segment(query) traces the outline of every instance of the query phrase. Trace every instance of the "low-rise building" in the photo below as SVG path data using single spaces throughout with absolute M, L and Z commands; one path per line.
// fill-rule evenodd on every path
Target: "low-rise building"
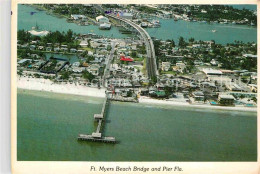
M 231 95 L 220 94 L 218 97 L 218 101 L 220 105 L 223 105 L 230 106 L 234 105 L 234 102 L 235 98 Z
M 183 72 L 186 67 L 186 65 L 184 63 L 180 62 L 181 63 L 176 63 L 177 71 L 182 72 L 183 74 Z
M 101 16 L 96 17 L 96 21 L 100 23 L 109 23 L 109 19 L 108 18 L 101 15 Z
M 194 92 L 192 93 L 192 97 L 193 97 L 195 102 L 204 102 L 205 98 L 204 93 L 200 91 L 196 92 Z
M 222 72 L 220 70 L 208 68 L 204 68 L 202 71 L 207 75 L 222 75 Z
M 30 59 L 23 59 L 19 61 L 18 60 L 18 65 L 22 65 L 20 66 L 27 65 L 25 64 L 31 63 L 32 60 Z
M 161 67 L 162 70 L 165 71 L 169 71 L 171 63 L 169 62 L 162 62 Z
M 71 14 L 71 18 L 74 20 L 85 19 L 87 17 L 84 15 Z
M 122 18 L 128 19 L 132 20 L 133 16 L 132 13 L 123 13 L 119 16 Z

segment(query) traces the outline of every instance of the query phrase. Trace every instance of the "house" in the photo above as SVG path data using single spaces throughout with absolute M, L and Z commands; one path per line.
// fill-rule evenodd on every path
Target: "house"
M 234 99 L 235 99 L 232 95 L 228 95 L 220 94 L 218 97 L 218 101 L 220 105 L 223 105 L 230 106 L 234 105 Z
M 234 71 L 230 70 L 219 70 L 221 71 L 223 75 L 230 75 L 236 73 Z
M 176 63 L 177 71 L 181 72 L 182 74 L 183 72 L 186 67 L 186 65 L 184 63 L 180 62 L 178 63 Z
M 39 60 L 37 60 L 37 62 L 36 60 L 34 64 L 32 64 L 32 68 L 35 69 L 37 69 L 47 61 Z
M 77 49 L 73 48 L 71 48 L 70 51 L 72 53 L 76 53 L 77 51 Z
M 39 55 L 35 54 L 31 54 L 31 57 L 34 58 L 39 59 L 41 57 Z
M 213 66 L 217 66 L 218 65 L 218 61 L 217 61 L 214 59 L 213 58 L 210 62 L 211 65 Z
M 82 40 L 79 45 L 82 47 L 87 47 L 88 46 L 88 42 L 86 40 Z
M 242 92 L 243 91 L 247 91 L 245 89 L 238 84 L 231 82 L 229 83 L 227 83 L 225 84 L 227 88 L 231 91 L 238 91 Z
M 38 50 L 43 50 L 44 48 L 44 46 L 38 46 Z
M 257 58 L 257 55 L 249 54 L 243 54 L 243 57 L 246 58 Z
M 21 66 L 28 64 L 29 62 L 30 64 L 32 60 L 30 59 L 23 59 L 19 61 L 18 60 L 18 65 L 23 65 Z
M 54 50 L 54 52 L 59 52 L 60 50 L 60 48 L 59 47 L 55 47 Z
M 165 71 L 169 71 L 171 63 L 169 62 L 162 62 L 161 67 L 162 70 Z
M 219 70 L 208 68 L 204 68 L 202 71 L 207 75 L 222 75 L 222 72 Z
M 135 59 L 129 58 L 131 57 L 120 56 L 120 61 L 131 62 L 135 61 L 133 60 Z
M 166 18 L 170 18 L 171 17 L 171 13 L 167 11 L 160 11 L 163 13 L 163 17 Z
M 35 50 L 36 46 L 34 45 L 30 45 L 30 50 Z
M 204 92 L 199 91 L 197 92 L 193 92 L 192 95 L 193 99 L 194 97 L 194 101 L 199 102 L 204 102 L 205 98 L 204 94 L 202 93 Z
M 257 93 L 257 85 L 255 84 L 250 84 L 248 85 L 250 88 L 251 92 L 253 92 Z
M 93 56 L 94 53 L 92 51 L 88 51 L 88 56 Z
M 257 97 L 257 93 L 253 93 L 243 92 L 231 92 L 233 91 L 225 93 L 227 95 L 231 95 L 237 98 L 242 98 L 240 97 L 248 98 L 252 98 Z
M 97 64 L 93 64 L 88 67 L 88 71 L 94 75 L 98 75 L 99 73 L 100 66 Z
M 46 51 L 52 51 L 52 48 L 50 47 L 46 47 Z
M 195 60 L 194 63 L 196 65 L 203 65 L 204 63 L 203 62 L 199 60 Z

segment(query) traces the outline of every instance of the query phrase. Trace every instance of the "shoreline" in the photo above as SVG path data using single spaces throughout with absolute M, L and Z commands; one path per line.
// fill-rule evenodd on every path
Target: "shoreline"
M 21 77 L 17 77 L 17 88 L 22 89 L 39 91 L 43 91 L 50 92 L 66 94 L 77 95 L 84 96 L 88 96 L 100 98 L 105 98 L 105 89 L 103 88 L 99 89 L 90 87 L 84 86 L 78 84 L 74 85 L 76 84 L 65 83 L 59 84 L 54 83 L 48 79 L 35 78 Z
M 147 97 L 142 97 L 140 98 L 139 99 L 139 103 L 145 104 L 160 105 L 176 106 L 193 108 L 202 109 L 204 108 L 205 109 L 219 110 L 234 111 L 253 112 L 257 112 L 257 107 L 252 108 L 241 106 L 242 107 L 237 106 L 233 107 L 227 106 L 215 106 L 203 104 L 190 104 L 186 102 L 178 101 L 162 100 L 158 100 Z
M 47 79 L 30 78 L 26 77 L 17 77 L 17 88 L 22 89 L 40 91 L 59 93 L 72 95 L 87 96 L 101 98 L 105 98 L 105 93 L 106 89 L 103 88 L 99 89 L 91 87 L 84 86 L 77 84 L 64 83 L 60 84 L 56 84 L 51 81 Z M 201 108 L 219 110 L 239 111 L 250 112 L 257 112 L 257 107 L 251 108 L 240 106 L 242 107 L 236 106 L 237 107 L 220 106 L 216 106 L 201 104 L 190 104 L 186 102 L 180 101 L 160 100 L 154 99 L 147 97 L 141 96 L 139 99 L 139 103 L 142 104 L 162 105 L 175 106 L 180 106 L 194 108 Z

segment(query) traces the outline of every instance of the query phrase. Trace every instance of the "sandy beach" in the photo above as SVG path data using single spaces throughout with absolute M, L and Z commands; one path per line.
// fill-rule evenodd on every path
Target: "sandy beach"
M 35 78 L 22 77 L 18 77 L 17 80 L 17 87 L 21 89 L 34 90 L 51 92 L 69 94 L 87 96 L 103 98 L 105 97 L 105 90 L 107 90 L 103 88 L 99 89 L 93 87 L 89 87 L 85 86 L 72 84 L 68 83 L 55 84 L 51 81 L 47 79 Z M 190 104 L 186 102 L 182 101 L 159 100 L 147 97 L 141 96 L 139 99 L 139 103 L 161 105 L 169 105 L 180 106 L 191 107 L 200 108 L 215 109 L 226 110 L 243 111 L 247 111 L 256 112 L 258 108 L 254 107 L 250 108 L 249 107 L 239 106 L 233 107 L 219 106 L 215 106 L 203 104 Z
M 55 84 L 51 81 L 47 79 L 38 78 L 18 77 L 17 78 L 17 87 L 21 89 L 34 90 L 51 92 L 60 93 L 77 95 L 88 96 L 103 98 L 105 97 L 105 90 L 106 89 L 102 88 L 101 89 L 84 86 L 77 84 L 78 85 L 67 83 Z
M 158 100 L 147 97 L 140 97 L 139 99 L 139 103 L 151 104 L 158 105 L 167 105 L 182 106 L 187 107 L 202 108 L 213 109 L 226 110 L 243 111 L 247 111 L 256 112 L 257 110 L 257 108 L 256 107 L 248 108 L 250 107 L 238 106 L 234 107 L 222 106 L 215 106 L 204 104 L 189 104 L 188 102 L 178 101 L 162 100 Z

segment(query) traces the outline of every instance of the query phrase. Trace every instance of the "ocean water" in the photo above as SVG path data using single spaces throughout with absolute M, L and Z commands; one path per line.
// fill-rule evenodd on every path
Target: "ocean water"
M 195 22 L 189 22 L 180 20 L 175 22 L 173 19 L 160 19 L 161 24 L 161 28 L 148 28 L 146 29 L 151 36 L 160 39 L 174 39 L 177 44 L 178 42 L 178 37 L 183 36 L 186 40 L 192 37 L 198 40 L 215 40 L 216 42 L 221 44 L 232 43 L 236 40 L 246 42 L 257 42 L 257 28 L 252 26 L 241 25 L 223 24 L 211 24 Z M 73 23 L 67 23 L 65 18 L 59 18 L 49 15 L 47 15 L 45 11 L 39 11 L 34 8 L 30 6 L 24 5 L 18 5 L 18 29 L 31 30 L 31 28 L 37 24 L 40 27 L 38 28 L 53 31 L 67 31 L 70 29 L 74 32 L 83 34 L 90 33 L 95 33 L 103 36 L 117 38 L 124 38 L 129 37 L 129 35 L 121 34 L 118 28 L 113 26 L 111 30 L 99 30 L 97 26 L 90 25 L 88 26 L 79 26 Z M 32 11 L 37 13 L 31 16 Z M 215 33 L 211 32 L 216 29 Z
M 77 141 L 77 134 L 82 133 L 91 134 L 97 126 L 94 122 L 93 114 L 101 112 L 103 99 L 73 95 L 57 94 L 47 92 L 33 91 L 18 89 L 17 104 L 18 109 L 17 114 L 18 123 L 17 132 L 17 157 L 18 161 L 256 161 L 257 157 L 257 112 L 244 112 L 202 109 L 198 109 L 186 107 L 170 106 L 114 102 L 110 103 L 106 119 L 106 123 L 104 129 L 105 136 L 114 136 L 120 142 L 117 144 L 108 144 L 92 142 L 81 142 Z

